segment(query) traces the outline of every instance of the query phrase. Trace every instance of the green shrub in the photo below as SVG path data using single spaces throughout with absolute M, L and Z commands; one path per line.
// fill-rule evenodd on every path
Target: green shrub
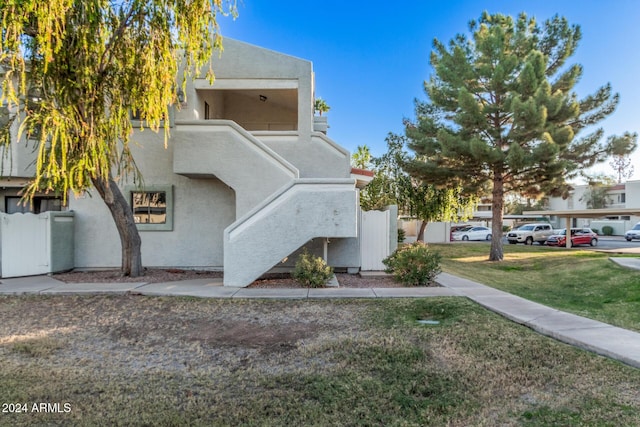
M 612 235 L 614 230 L 613 229 L 611 226 L 604 226 L 603 225 L 602 230 L 603 235 L 607 236 L 611 236 Z
M 406 233 L 404 229 L 400 228 L 398 228 L 397 235 L 397 242 L 399 243 L 403 243 L 405 238 L 406 238 Z
M 297 281 L 304 286 L 316 288 L 317 287 L 322 287 L 327 284 L 333 275 L 333 269 L 327 265 L 323 258 L 312 255 L 305 248 L 296 262 L 295 267 L 292 273 L 292 277 Z
M 421 242 L 417 242 L 399 247 L 392 255 L 382 261 L 388 267 L 385 271 L 392 274 L 396 280 L 406 286 L 421 286 L 428 285 L 434 280 L 435 276 L 441 272 L 440 265 L 441 256 L 439 252 L 431 251 L 427 245 Z
M 592 231 L 597 234 L 601 234 L 600 233 L 599 229 L 592 228 Z

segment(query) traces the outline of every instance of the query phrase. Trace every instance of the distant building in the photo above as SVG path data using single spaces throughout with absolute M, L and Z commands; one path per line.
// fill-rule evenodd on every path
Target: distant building
M 575 186 L 566 199 L 559 197 L 549 197 L 548 202 L 548 208 L 543 213 L 549 216 L 553 225 L 559 228 L 566 228 L 566 218 L 571 218 L 571 227 L 590 227 L 601 232 L 603 226 L 612 226 L 614 235 L 621 235 L 635 224 L 640 221 L 640 181 L 636 180 L 614 185 L 608 188 L 606 195 L 606 206 L 601 209 L 588 209 L 587 200 L 588 185 L 581 185 Z M 541 210 L 534 213 L 541 213 Z

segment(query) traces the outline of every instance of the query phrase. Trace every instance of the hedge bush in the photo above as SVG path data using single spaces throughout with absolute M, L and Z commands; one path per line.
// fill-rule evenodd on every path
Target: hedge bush
M 396 280 L 406 286 L 423 286 L 431 284 L 435 278 L 441 271 L 440 265 L 441 257 L 440 252 L 431 251 L 426 243 L 416 242 L 399 248 L 391 255 L 382 261 L 387 268 L 385 271 L 393 275 Z
M 603 235 L 607 236 L 611 236 L 612 235 L 614 230 L 613 227 L 609 226 L 604 226 L 603 225 L 602 230 Z
M 304 286 L 315 288 L 325 286 L 333 276 L 333 269 L 329 266 L 326 263 L 322 257 L 317 257 L 309 253 L 306 248 L 305 248 L 299 257 L 291 274 L 294 279 Z

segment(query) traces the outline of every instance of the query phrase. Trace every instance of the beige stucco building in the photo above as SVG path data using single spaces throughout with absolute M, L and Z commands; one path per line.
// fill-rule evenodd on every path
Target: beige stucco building
M 357 237 L 358 199 L 356 181 L 351 175 L 350 153 L 326 135 L 327 124 L 314 115 L 314 75 L 311 62 L 225 38 L 224 53 L 214 58 L 215 82 L 200 78 L 188 82 L 181 107 L 172 112 L 170 141 L 165 149 L 164 136 L 146 129 L 135 131 L 133 148 L 135 158 L 144 178 L 143 186 L 124 181 L 121 186 L 131 204 L 141 234 L 143 263 L 147 267 L 203 268 L 224 270 L 224 285 L 245 286 L 264 273 L 278 267 L 291 265 L 298 250 L 305 245 L 326 256 L 329 264 L 338 269 L 357 271 L 360 259 Z M 11 159 L 5 157 L 0 193 L 0 207 L 4 212 L 64 210 L 74 211 L 74 268 L 111 268 L 120 266 L 120 242 L 113 220 L 97 193 L 89 191 L 77 198 L 71 196 L 67 207 L 61 207 L 58 198 L 46 196 L 37 199 L 33 208 L 19 206 L 19 189 L 32 174 L 33 154 L 26 144 L 13 144 Z

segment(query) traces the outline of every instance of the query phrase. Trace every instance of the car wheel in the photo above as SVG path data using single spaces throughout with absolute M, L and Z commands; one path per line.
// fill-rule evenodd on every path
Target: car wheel
M 533 243 L 533 238 L 531 237 L 527 237 L 525 241 L 525 245 L 532 245 Z
M 462 240 L 464 241 L 468 241 L 469 239 L 470 238 L 466 235 L 464 235 L 463 237 L 462 235 Z
M 492 236 L 491 234 L 487 234 L 486 239 L 488 241 L 490 241 L 492 237 Z
M 597 246 L 597 242 L 598 242 L 596 238 L 592 238 L 592 239 L 590 243 L 590 244 L 592 247 Z
M 625 239 L 629 242 L 632 241 L 632 238 L 627 238 Z

